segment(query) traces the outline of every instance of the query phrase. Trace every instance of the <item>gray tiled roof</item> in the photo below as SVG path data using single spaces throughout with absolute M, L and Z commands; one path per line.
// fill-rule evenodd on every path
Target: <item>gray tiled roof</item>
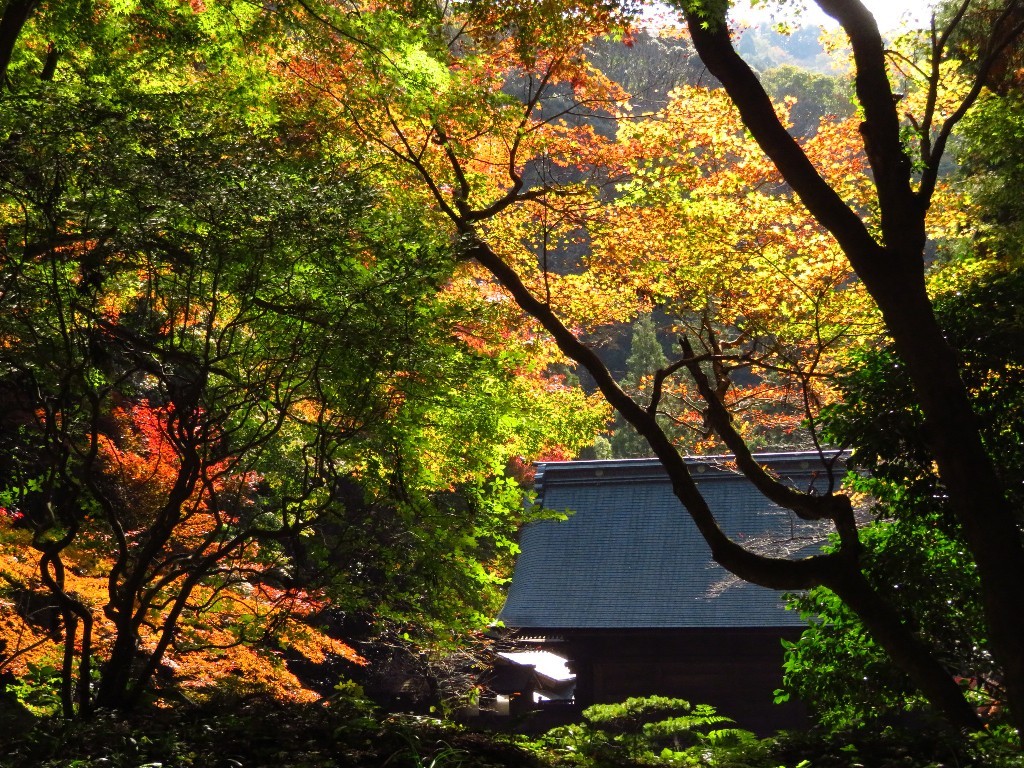
M 742 582 L 711 561 L 708 547 L 672 492 L 667 477 L 657 460 L 630 460 L 544 463 L 538 466 L 539 502 L 552 511 L 572 511 L 567 521 L 543 521 L 530 524 L 522 532 L 521 549 L 507 599 L 499 618 L 509 627 L 554 629 L 785 626 L 801 624 L 799 616 L 782 608 L 781 593 Z M 723 528 L 736 540 L 766 555 L 800 557 L 818 550 L 824 533 L 820 526 L 807 524 L 763 498 L 743 476 L 729 470 L 722 457 L 688 458 L 695 479 Z M 802 490 L 827 488 L 827 480 L 817 452 L 762 455 L 757 457 L 785 481 Z

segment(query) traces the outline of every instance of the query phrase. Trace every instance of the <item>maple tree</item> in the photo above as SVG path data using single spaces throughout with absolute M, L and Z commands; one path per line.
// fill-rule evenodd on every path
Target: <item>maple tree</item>
M 605 416 L 579 393 L 545 378 L 522 350 L 497 351 L 478 335 L 457 291 L 434 297 L 453 272 L 451 259 L 402 207 L 377 207 L 374 189 L 345 156 L 306 152 L 304 125 L 277 117 L 274 81 L 259 46 L 247 64 L 244 54 L 264 17 L 251 7 L 170 5 L 129 14 L 103 9 L 88 23 L 73 24 L 58 13 L 33 15 L 12 48 L 3 100 L 0 392 L 5 406 L 0 432 L 5 580 L 20 599 L 4 604 L 4 664 L 21 670 L 55 652 L 60 705 L 67 716 L 136 705 L 163 674 L 197 687 L 225 678 L 213 666 L 232 663 L 241 679 L 275 681 L 298 697 L 313 695 L 278 667 L 285 648 L 316 663 L 329 654 L 359 662 L 351 648 L 316 629 L 333 609 L 361 610 L 378 619 L 457 631 L 491 612 L 514 545 L 511 532 L 523 511 L 514 484 L 501 476 L 508 460 L 581 444 Z M 57 68 L 40 76 L 38 53 L 60 40 Z
M 298 535 L 329 498 L 322 477 L 312 480 L 317 465 L 327 462 L 395 397 L 363 355 L 350 342 L 374 320 L 355 316 L 363 291 L 386 292 L 386 282 L 351 258 L 333 276 L 350 286 L 334 306 L 353 301 L 345 324 L 323 321 L 325 307 L 286 312 L 272 307 L 291 302 L 306 280 L 327 278 L 298 269 L 287 254 L 299 244 L 321 254 L 331 245 L 307 237 L 295 196 L 285 209 L 268 204 L 294 180 L 264 151 L 267 173 L 248 173 L 233 153 L 259 151 L 256 145 L 218 142 L 218 128 L 205 134 L 183 130 L 172 143 L 162 128 L 147 131 L 147 116 L 161 111 L 157 102 L 118 131 L 112 119 L 65 121 L 67 134 L 26 141 L 9 164 L 10 199 L 58 224 L 53 230 L 22 217 L 25 237 L 7 242 L 4 301 L 12 310 L 4 326 L 10 457 L 4 479 L 9 508 L 17 510 L 38 555 L 38 577 L 59 608 L 63 646 L 62 701 L 66 714 L 134 703 L 144 691 L 172 644 L 181 651 L 180 615 L 222 612 L 225 604 L 247 602 L 227 594 L 255 582 L 265 604 L 274 584 L 261 584 L 259 576 L 282 559 L 281 539 Z M 99 552 L 107 588 L 103 604 L 78 593 L 68 580 L 66 558 L 79 563 L 89 546 Z M 41 212 L 32 197 L 39 189 L 31 172 L 40 161 L 69 180 Z M 68 113 L 81 104 L 62 95 L 31 102 L 33 120 L 41 106 Z M 310 327 L 351 337 L 348 345 L 323 349 Z M 216 204 L 226 184 L 241 182 L 237 209 Z M 244 237 L 236 234 L 240 211 L 261 216 L 265 226 L 246 226 Z M 81 174 L 81 167 L 97 162 L 126 181 Z M 116 193 L 115 204 L 93 198 L 84 218 L 77 211 L 95 192 Z M 101 661 L 98 687 L 90 685 L 95 654 Z M 91 131 L 102 131 L 104 140 L 98 152 Z M 175 168 L 183 149 L 193 162 Z M 341 375 L 326 377 L 326 366 L 336 366 Z M 143 205 L 151 218 L 132 216 Z M 158 178 L 162 197 L 151 195 Z M 377 360 L 393 371 L 387 355 Z
M 671 330 L 690 339 L 714 363 L 717 394 L 726 401 L 736 424 L 751 445 L 801 445 L 799 425 L 835 396 L 828 384 L 836 352 L 874 334 L 876 321 L 856 287 L 836 291 L 850 282 L 850 270 L 824 233 L 782 190 L 775 171 L 750 141 L 723 93 L 686 85 L 676 89 L 658 119 L 626 124 L 617 138 L 630 149 L 630 180 L 595 234 L 591 267 L 628 273 L 635 290 L 675 319 Z M 852 200 L 864 203 L 862 161 L 853 148 L 854 123 L 826 120 L 804 146 Z M 686 430 L 673 440 L 679 448 L 702 451 L 721 446 L 690 379 L 663 374 L 658 407 Z M 626 256 L 620 242 L 643 231 L 644 235 Z
M 818 4 L 843 27 L 852 47 L 858 115 L 800 142 L 787 131 L 786 110 L 771 102 L 755 74 L 734 51 L 725 15 L 728 2 L 680 3 L 695 50 L 724 90 L 685 89 L 657 121 L 636 121 L 618 140 L 594 126 L 610 119 L 627 120 L 626 95 L 591 65 L 584 43 L 594 35 L 625 24 L 612 7 L 585 3 L 467 6 L 465 16 L 422 10 L 393 47 L 380 48 L 390 10 L 370 7 L 346 16 L 323 11 L 325 35 L 319 53 L 290 64 L 309 93 L 324 97 L 341 130 L 399 164 L 394 172 L 403 191 L 430 203 L 444 218 L 462 256 L 484 266 L 512 300 L 540 323 L 565 354 L 586 370 L 609 403 L 647 440 L 719 564 L 746 580 L 782 590 L 825 586 L 838 595 L 932 704 L 959 726 L 977 728 L 980 720 L 947 669 L 897 613 L 887 586 L 868 583 L 861 569 L 862 546 L 849 497 L 832 485 L 829 493 L 812 497 L 778 483 L 759 466 L 729 405 L 737 366 L 782 373 L 808 394 L 798 412 L 813 421 L 835 348 L 854 330 L 878 321 L 906 365 L 925 419 L 929 448 L 978 567 L 991 647 L 1006 682 L 1007 699 L 1019 727 L 1024 721 L 1024 608 L 1019 590 L 1024 560 L 1016 518 L 978 433 L 956 359 L 935 321 L 926 287 L 924 254 L 943 153 L 954 128 L 981 95 L 988 74 L 1021 33 L 1016 0 L 1000 5 L 970 68 L 952 59 L 949 43 L 970 2 L 924 36 L 919 59 L 889 59 L 873 18 L 857 0 L 823 0 Z M 684 370 L 699 400 L 700 418 L 734 455 L 738 467 L 766 497 L 806 519 L 831 521 L 840 541 L 834 552 L 794 561 L 765 557 L 729 539 L 695 487 L 677 448 L 656 420 L 670 377 Z M 604 323 L 627 319 L 654 304 L 695 319 L 674 362 L 654 373 L 650 404 L 639 404 L 625 392 L 581 333 Z M 723 333 L 740 319 L 748 330 L 737 352 L 723 346 Z M 554 253 L 558 244 L 584 246 L 582 259 Z M 601 195 L 617 184 L 627 191 L 620 205 Z M 902 103 L 894 81 L 912 88 Z
M 753 73 L 732 50 L 722 10 L 689 6 L 685 10 L 697 52 L 731 95 L 751 132 L 813 215 L 831 232 L 878 307 L 900 358 L 905 363 L 925 420 L 927 439 L 953 510 L 978 565 L 982 599 L 993 655 L 1002 670 L 1009 704 L 1019 731 L 1024 725 L 1024 624 L 1019 584 L 1024 573 L 1024 551 L 1012 506 L 981 440 L 969 398 L 959 374 L 957 360 L 936 321 L 926 288 L 923 252 L 927 240 L 926 217 L 938 179 L 940 161 L 953 128 L 981 94 L 988 72 L 1022 33 L 1015 2 L 1006 3 L 985 36 L 974 73 L 962 80 L 962 89 L 944 89 L 942 76 L 949 66 L 947 42 L 971 4 L 963 3 L 945 26 L 931 31 L 921 72 L 928 85 L 910 123 L 914 139 L 909 147 L 902 142 L 900 109 L 887 71 L 885 49 L 875 21 L 857 2 L 821 2 L 822 9 L 839 22 L 850 39 L 856 67 L 855 86 L 863 117 L 860 129 L 872 173 L 878 216 L 876 229 L 870 228 L 821 176 L 777 120 Z M 859 596 L 839 584 L 830 586 L 862 619 L 886 650 L 904 667 L 930 700 L 963 726 L 976 724 L 976 717 L 940 664 L 914 660 L 916 642 L 900 650 L 888 642 L 897 623 L 889 616 L 877 624 L 865 616 Z M 853 557 L 859 551 L 851 538 Z

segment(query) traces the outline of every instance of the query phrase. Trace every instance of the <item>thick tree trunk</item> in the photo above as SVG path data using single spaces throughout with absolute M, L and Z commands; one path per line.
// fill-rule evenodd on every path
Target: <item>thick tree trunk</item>
M 960 521 L 978 569 L 991 650 L 1001 669 L 1013 719 L 1018 731 L 1024 735 L 1024 549 L 1013 509 L 1006 499 L 1002 484 L 980 438 L 969 397 L 960 378 L 955 354 L 945 340 L 931 310 L 923 285 L 900 289 L 894 286 L 891 296 L 878 299 L 899 354 L 905 362 L 925 419 L 926 439 L 933 452 L 951 506 Z
M 943 667 L 929 647 L 903 625 L 898 615 L 869 584 L 859 569 L 853 568 L 841 574 L 831 583 L 827 584 L 860 619 L 874 640 L 897 666 L 907 674 L 911 681 L 938 712 L 954 725 L 964 730 L 979 730 L 983 725 L 974 707 L 968 702 L 959 686 L 948 670 Z
M 96 706 L 111 709 L 129 709 L 135 701 L 130 692 L 139 663 L 139 628 L 151 606 L 146 601 L 145 593 L 152 571 L 181 518 L 183 507 L 192 494 L 200 475 L 200 460 L 194 446 L 184 446 L 175 482 L 144 543 L 131 553 L 131 564 L 120 561 L 108 584 L 109 598 L 105 611 L 115 625 L 115 639 L 109 655 L 102 668 L 100 684 L 96 698 Z M 124 578 L 118 583 L 115 576 L 124 572 Z
M 133 629 L 119 626 L 116 632 L 115 641 L 106 660 L 101 668 L 100 684 L 96 697 L 96 706 L 105 709 L 125 709 L 127 702 L 127 692 L 132 679 L 132 672 L 137 662 L 139 646 L 138 634 Z
M 8 0 L 0 20 L 0 89 L 5 88 L 7 71 L 11 61 L 17 41 L 20 36 L 22 30 L 38 4 L 38 0 Z
M 752 134 L 814 216 L 835 236 L 847 257 L 878 306 L 908 371 L 926 420 L 927 439 L 950 499 L 978 566 L 992 652 L 1001 667 L 1015 725 L 1024 734 L 1024 546 L 1018 526 L 992 462 L 980 439 L 969 397 L 960 378 L 955 354 L 943 338 L 924 287 L 925 219 L 929 190 L 915 193 L 911 183 L 911 163 L 901 144 L 899 119 L 886 71 L 884 47 L 873 18 L 858 0 L 818 0 L 822 8 L 839 20 L 849 35 L 855 53 L 857 93 L 866 117 L 861 129 L 877 192 L 884 244 L 875 241 L 861 220 L 823 179 L 778 120 L 756 76 L 732 48 L 724 17 L 709 20 L 693 8 L 687 12 L 691 34 L 701 59 L 726 88 Z

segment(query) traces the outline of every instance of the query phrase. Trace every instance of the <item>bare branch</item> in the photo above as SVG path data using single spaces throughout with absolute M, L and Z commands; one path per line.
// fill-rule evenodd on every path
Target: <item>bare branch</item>
M 814 496 L 799 492 L 775 480 L 756 462 L 745 441 L 732 424 L 732 420 L 719 395 L 700 366 L 689 340 L 683 337 L 679 340 L 684 356 L 684 362 L 706 404 L 708 417 L 715 430 L 735 457 L 740 469 L 763 495 L 779 505 L 791 510 L 804 520 L 832 519 L 840 530 L 854 528 L 854 535 L 848 542 L 844 540 L 844 545 L 858 548 L 850 503 L 847 497 L 840 495 Z

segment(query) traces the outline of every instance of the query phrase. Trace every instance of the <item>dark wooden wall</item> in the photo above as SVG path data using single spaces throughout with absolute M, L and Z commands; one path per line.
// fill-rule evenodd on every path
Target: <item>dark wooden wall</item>
M 565 634 L 567 644 L 559 651 L 568 653 L 571 668 L 577 673 L 576 700 L 580 706 L 621 701 L 631 696 L 660 695 L 682 698 L 694 703 L 712 704 L 723 714 L 737 721 L 738 725 L 759 734 L 767 734 L 782 728 L 801 728 L 807 725 L 805 709 L 797 702 L 779 706 L 773 703 L 774 691 L 781 686 L 783 651 L 780 639 L 794 640 L 800 635 L 800 628 L 737 628 L 731 629 L 641 630 L 610 630 Z

